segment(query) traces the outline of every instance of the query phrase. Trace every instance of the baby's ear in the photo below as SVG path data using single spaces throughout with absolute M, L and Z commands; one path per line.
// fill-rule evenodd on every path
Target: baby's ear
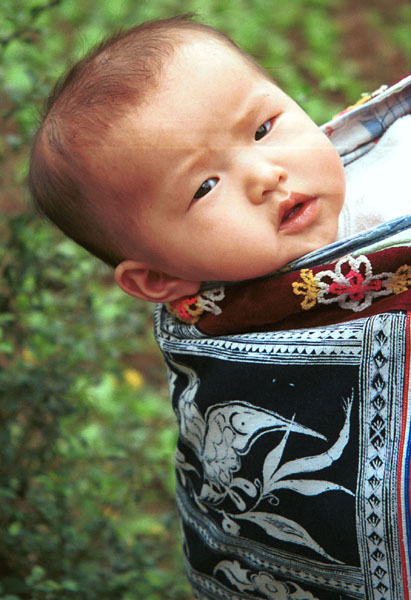
M 123 291 L 132 296 L 155 302 L 169 302 L 179 298 L 197 293 L 200 287 L 200 282 L 193 282 L 180 279 L 166 274 L 160 271 L 149 268 L 143 263 L 131 260 L 125 260 L 116 267 L 115 272 L 115 281 Z

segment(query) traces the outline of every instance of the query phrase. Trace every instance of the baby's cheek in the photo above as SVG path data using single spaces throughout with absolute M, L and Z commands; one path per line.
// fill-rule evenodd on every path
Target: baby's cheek
M 345 173 L 343 165 L 339 155 L 337 154 L 335 161 L 335 176 L 334 178 L 341 198 L 341 207 L 345 198 L 346 184 Z
M 322 174 L 328 176 L 329 181 L 337 191 L 339 190 L 344 196 L 345 190 L 345 175 L 343 165 L 340 157 L 334 146 L 331 146 L 324 154 L 320 170 Z

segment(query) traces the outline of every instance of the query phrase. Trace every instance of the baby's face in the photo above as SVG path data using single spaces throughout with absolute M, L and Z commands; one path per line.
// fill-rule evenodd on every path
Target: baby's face
M 344 174 L 339 156 L 327 138 L 301 109 L 273 83 L 233 50 L 214 40 L 200 36 L 181 47 L 163 73 L 161 83 L 146 105 L 129 114 L 122 124 L 122 149 L 118 156 L 118 184 L 128 180 L 130 203 L 129 217 L 130 258 L 140 258 L 142 249 L 147 264 L 172 276 L 191 281 L 218 280 L 239 280 L 261 276 L 304 254 L 335 241 L 338 217 L 345 194 Z M 139 240 L 138 249 L 133 247 L 133 230 Z

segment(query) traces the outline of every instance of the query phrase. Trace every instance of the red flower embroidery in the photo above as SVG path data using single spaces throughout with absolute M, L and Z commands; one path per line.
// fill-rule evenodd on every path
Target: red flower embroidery
M 348 294 L 349 300 L 358 301 L 363 300 L 366 291 L 378 291 L 382 289 L 382 282 L 380 279 L 367 282 L 361 273 L 351 270 L 345 277 L 349 284 L 343 285 L 334 281 L 329 287 L 329 292 L 337 295 Z
M 167 307 L 170 313 L 176 316 L 181 321 L 186 323 L 193 324 L 197 322 L 205 310 L 219 316 L 222 312 L 221 308 L 217 306 L 216 302 L 220 301 L 225 297 L 224 288 L 222 285 L 221 287 L 209 290 L 205 290 L 193 296 L 185 297 L 178 299 L 167 304 Z
M 331 304 L 336 303 L 342 308 L 359 312 L 370 306 L 377 297 L 384 296 L 394 293 L 398 294 L 411 288 L 411 267 L 405 264 L 398 268 L 395 273 L 385 272 L 373 274 L 372 265 L 367 256 L 361 255 L 357 257 L 349 256 L 341 258 L 335 265 L 334 270 L 319 271 L 314 275 L 311 269 L 301 269 L 300 274 L 301 281 L 293 282 L 292 287 L 295 294 L 305 296 L 301 306 L 304 310 L 309 310 L 317 304 Z

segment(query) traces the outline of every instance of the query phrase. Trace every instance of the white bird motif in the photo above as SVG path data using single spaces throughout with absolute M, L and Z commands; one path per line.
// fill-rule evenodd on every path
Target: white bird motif
M 232 475 L 235 471 L 239 470 L 241 465 L 240 456 L 247 453 L 252 444 L 264 434 L 274 431 L 286 431 L 308 435 L 326 440 L 324 436 L 313 430 L 297 423 L 292 419 L 287 419 L 276 413 L 262 408 L 257 408 L 247 402 L 239 401 L 231 401 L 224 404 L 215 405 L 207 411 L 205 417 L 206 427 L 202 451 L 202 460 L 207 479 L 219 488 L 225 487 L 231 483 Z
M 264 434 L 274 431 L 288 431 L 308 435 L 326 440 L 323 435 L 309 428 L 297 423 L 292 419 L 287 419 L 276 413 L 262 408 L 258 408 L 244 401 L 235 400 L 215 405 L 208 409 L 203 419 L 194 400 L 200 382 L 195 372 L 191 369 L 174 361 L 170 361 L 175 369 L 187 376 L 188 384 L 179 397 L 177 415 L 182 439 L 193 449 L 203 465 L 205 478 L 221 492 L 231 484 L 233 473 L 239 470 L 241 465 L 240 456 L 247 453 L 252 444 Z M 175 376 L 173 373 L 170 377 L 170 385 L 174 388 Z
M 198 495 L 193 489 L 193 498 L 200 510 L 206 514 L 212 506 L 220 515 L 222 530 L 234 536 L 240 535 L 242 523 L 247 521 L 264 530 L 265 534 L 277 539 L 309 548 L 325 558 L 338 563 L 342 562 L 329 555 L 301 524 L 273 510 L 268 510 L 262 502 L 268 499 L 272 507 L 280 501 L 276 495 L 278 491 L 286 489 L 305 496 L 314 496 L 328 492 L 341 492 L 354 496 L 353 492 L 336 482 L 302 476 L 306 473 L 320 472 L 340 458 L 349 439 L 350 429 L 350 415 L 353 402 L 353 395 L 342 403 L 345 414 L 344 423 L 337 438 L 331 446 L 316 455 L 303 456 L 282 462 L 284 449 L 291 433 L 304 434 L 327 441 L 325 436 L 277 413 L 263 408 L 258 408 L 245 401 L 233 400 L 211 406 L 202 417 L 194 399 L 200 383 L 196 373 L 188 367 L 170 361 L 176 372 L 170 372 L 170 389 L 173 395 L 179 393 L 176 411 L 180 426 L 180 437 L 193 449 L 203 468 L 201 491 Z M 261 466 L 261 474 L 252 480 L 233 475 L 241 469 L 241 456 L 247 454 L 251 446 L 263 435 L 275 431 L 283 432 L 273 447 L 269 449 Z M 182 482 L 186 487 L 186 473 L 191 471 L 202 477 L 195 467 L 188 462 L 181 450 L 176 451 L 176 466 L 180 473 Z M 178 370 L 188 378 L 188 384 L 180 393 L 175 388 Z M 225 510 L 221 504 L 228 495 L 234 510 Z

